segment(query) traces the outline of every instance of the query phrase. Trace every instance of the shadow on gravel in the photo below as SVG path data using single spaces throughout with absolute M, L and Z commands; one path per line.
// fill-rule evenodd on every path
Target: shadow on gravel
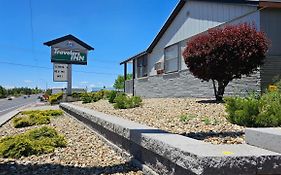
M 223 104 L 226 102 L 222 101 L 210 100 L 200 100 L 196 101 L 197 103 L 208 104 Z
M 9 162 L 5 163 L 0 163 L 0 175 L 95 175 L 106 174 L 123 173 L 127 173 L 131 171 L 136 171 L 140 170 L 131 166 L 131 162 L 127 162 L 127 163 L 110 166 L 100 167 L 79 167 L 69 166 L 57 164 L 27 164 L 27 165 L 15 163 L 16 162 Z
M 229 137 L 235 138 L 243 136 L 246 133 L 242 132 L 215 132 L 212 131 L 208 132 L 195 132 L 183 133 L 179 134 L 187 137 L 190 137 L 198 140 L 202 140 L 213 137 L 218 137 L 222 138 Z

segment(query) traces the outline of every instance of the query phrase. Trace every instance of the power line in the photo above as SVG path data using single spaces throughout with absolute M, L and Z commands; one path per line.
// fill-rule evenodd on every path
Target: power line
M 35 65 L 31 65 L 16 63 L 8 62 L 0 61 L 0 64 L 6 64 L 16 66 L 26 67 L 33 68 L 38 68 L 42 69 L 53 70 L 53 68 L 49 67 L 39 66 Z M 80 71 L 72 70 L 75 72 L 82 73 L 93 74 L 102 75 L 106 75 L 110 76 L 115 75 L 115 76 L 119 74 L 110 73 L 94 72 Z
M 46 51 L 38 50 L 27 48 L 17 46 L 9 45 L 1 43 L 0 42 L 0 46 L 3 47 L 10 48 L 14 50 L 18 50 L 26 52 L 41 54 L 46 54 L 46 55 L 48 54 L 49 56 L 50 52 L 51 51 Z M 93 62 L 98 62 L 107 64 L 108 63 L 118 64 L 118 66 L 120 62 L 116 61 L 103 60 L 95 58 L 93 58 Z

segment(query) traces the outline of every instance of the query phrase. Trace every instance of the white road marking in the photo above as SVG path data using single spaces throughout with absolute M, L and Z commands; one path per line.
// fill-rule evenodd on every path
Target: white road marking
M 14 106 L 1 111 L 0 112 L 1 113 L 12 109 L 15 108 L 26 105 L 27 104 L 22 104 L 20 105 Z

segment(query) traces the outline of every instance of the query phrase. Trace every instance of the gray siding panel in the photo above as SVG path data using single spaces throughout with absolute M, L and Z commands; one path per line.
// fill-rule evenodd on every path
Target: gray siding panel
M 135 79 L 135 91 L 137 95 L 147 98 L 156 97 L 156 98 L 169 97 L 214 97 L 213 87 L 211 82 L 202 82 L 198 79 L 193 76 L 188 70 L 185 70 L 180 72 L 171 74 L 153 76 L 142 79 Z M 244 77 L 239 80 L 235 80 L 228 85 L 226 89 L 226 95 L 244 95 L 251 91 L 256 91 L 260 92 L 260 76 L 259 72 L 257 72 L 251 76 L 246 78 Z
M 268 86 L 268 85 L 272 83 L 274 79 L 275 79 L 279 77 L 280 80 L 281 76 L 280 78 L 281 72 L 281 56 L 268 56 L 265 61 L 265 63 L 261 68 L 261 87 L 264 92 Z
M 279 9 L 266 9 L 262 10 L 260 15 L 261 19 L 261 31 L 264 31 L 269 39 L 270 39 L 271 45 L 270 43 L 270 48 L 268 54 L 274 56 L 281 55 L 281 10 Z
M 261 68 L 261 77 L 262 79 L 261 84 L 263 92 L 268 86 L 268 85 L 272 83 L 275 78 L 279 76 L 280 79 L 281 71 L 281 10 L 279 9 L 266 9 L 261 11 L 261 30 L 265 32 L 270 41 L 270 46 L 265 63 Z

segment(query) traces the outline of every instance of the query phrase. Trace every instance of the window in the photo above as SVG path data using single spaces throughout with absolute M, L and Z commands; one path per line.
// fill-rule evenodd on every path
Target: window
M 148 76 L 147 75 L 147 56 L 144 56 L 137 59 L 137 77 L 139 78 Z
M 164 61 L 165 73 L 173 72 L 178 71 L 179 67 L 179 55 L 178 44 L 177 44 L 170 46 L 166 48 L 165 49 L 165 54 L 164 58 L 165 57 Z

